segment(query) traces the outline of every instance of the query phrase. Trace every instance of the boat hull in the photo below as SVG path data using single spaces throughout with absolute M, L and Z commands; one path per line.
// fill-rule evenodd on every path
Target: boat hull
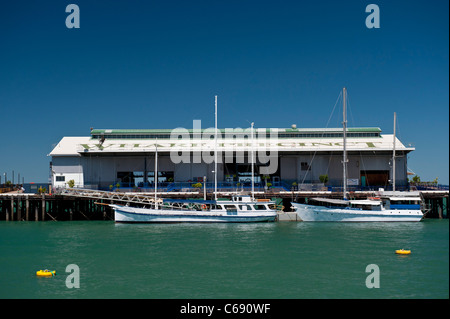
M 211 212 L 209 211 L 186 211 L 149 209 L 130 207 L 115 205 L 110 205 L 113 207 L 115 214 L 115 221 L 119 223 L 239 223 L 262 222 L 271 222 L 275 221 L 277 215 L 276 212 L 266 212 L 258 213 L 248 212 L 229 214 L 225 211 L 224 212 L 218 211 Z
M 346 222 L 417 222 L 423 219 L 423 213 L 419 210 L 412 209 L 410 210 L 392 210 L 370 211 L 354 209 L 330 208 L 326 207 L 295 203 L 292 203 L 300 219 L 307 222 L 312 221 L 323 221 Z

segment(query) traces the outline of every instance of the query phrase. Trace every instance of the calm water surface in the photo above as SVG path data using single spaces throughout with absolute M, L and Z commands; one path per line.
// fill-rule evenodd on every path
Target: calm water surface
M 227 224 L 148 224 L 134 225 L 95 221 L 59 222 L 0 222 L 0 298 L 449 298 L 449 220 L 427 220 L 419 223 L 301 223 Z M 68 275 L 65 271 L 68 264 L 77 264 L 80 269 L 80 289 L 67 289 L 65 282 Z M 368 289 L 365 284 L 368 275 L 365 271 L 368 264 L 377 264 L 380 270 L 380 288 Z M 52 278 L 35 277 L 35 271 L 46 268 L 56 270 L 58 275 Z M 394 251 L 401 248 L 412 249 L 410 256 L 397 256 Z

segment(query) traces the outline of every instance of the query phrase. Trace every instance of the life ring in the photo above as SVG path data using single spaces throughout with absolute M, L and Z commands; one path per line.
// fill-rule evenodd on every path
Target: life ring
M 207 208 L 206 204 L 202 204 L 201 206 L 202 210 L 206 210 Z

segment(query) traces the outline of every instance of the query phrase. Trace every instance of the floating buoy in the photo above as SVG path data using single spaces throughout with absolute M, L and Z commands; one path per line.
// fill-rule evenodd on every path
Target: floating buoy
M 411 250 L 399 249 L 401 250 L 396 250 L 395 252 L 397 253 L 395 254 L 409 255 L 411 252 Z
M 51 271 L 47 269 L 43 270 L 40 270 L 36 272 L 36 275 L 39 276 L 47 277 L 51 277 L 56 275 L 56 271 L 55 270 Z

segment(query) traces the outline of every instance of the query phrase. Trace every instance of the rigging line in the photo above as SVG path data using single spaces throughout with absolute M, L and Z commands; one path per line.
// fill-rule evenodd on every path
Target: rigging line
M 305 174 L 302 180 L 301 185 L 303 185 L 306 178 L 308 174 L 311 170 L 311 166 L 313 162 L 317 152 L 317 150 L 314 152 L 310 162 L 309 163 Z M 328 127 L 328 126 L 334 113 L 336 107 L 342 95 L 342 90 L 339 94 L 331 113 L 328 119 L 326 126 L 327 129 Z M 325 129 L 322 133 L 322 135 L 319 140 L 319 142 L 321 141 L 325 133 Z M 328 169 L 327 170 L 328 172 Z
M 348 93 L 347 94 L 347 109 L 350 114 L 351 119 L 351 123 L 352 123 L 354 127 L 356 126 L 352 111 L 352 109 L 350 105 L 350 99 Z
M 342 91 L 341 90 L 340 94 L 339 94 L 334 106 L 332 111 L 327 122 L 326 127 L 327 129 L 328 127 L 328 126 L 331 120 L 333 114 L 335 110 L 336 106 L 338 103 L 342 95 Z M 323 131 L 322 138 L 324 133 Z

